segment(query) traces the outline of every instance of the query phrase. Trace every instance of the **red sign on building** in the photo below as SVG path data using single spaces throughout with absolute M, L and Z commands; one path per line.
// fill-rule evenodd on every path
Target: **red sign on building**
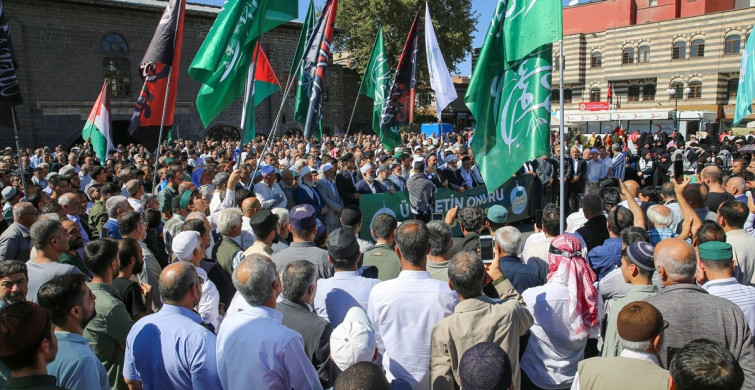
M 609 110 L 609 102 L 582 102 L 580 103 L 579 104 L 579 110 L 584 111 L 596 111 Z

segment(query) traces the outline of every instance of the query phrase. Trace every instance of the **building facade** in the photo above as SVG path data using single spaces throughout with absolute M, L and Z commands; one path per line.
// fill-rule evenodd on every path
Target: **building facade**
M 18 76 L 24 102 L 15 109 L 20 123 L 21 146 L 71 145 L 79 136 L 105 78 L 109 81 L 111 98 L 111 122 L 116 143 L 131 142 L 127 129 L 142 83 L 139 73 L 139 66 L 166 4 L 163 0 L 4 0 L 3 5 L 19 64 Z M 187 70 L 219 12 L 219 7 L 188 4 L 186 10 L 183 45 L 177 96 L 174 137 L 196 139 L 203 138 L 213 129 L 238 130 L 241 116 L 242 98 L 238 99 L 207 127 L 202 124 L 195 106 L 196 97 L 201 84 L 189 76 Z M 327 68 L 323 107 L 323 126 L 326 131 L 338 129 L 345 130 L 358 92 L 360 76 L 355 72 L 337 64 Z M 260 39 L 282 86 L 286 83 L 294 51 L 301 29 L 301 23 L 290 22 L 267 33 Z M 256 117 L 257 133 L 268 134 L 281 104 L 284 93 L 278 92 L 257 106 Z M 302 128 L 293 118 L 293 96 L 289 95 L 283 106 L 278 133 Z M 352 128 L 362 130 L 369 127 L 371 102 L 359 102 Z M 13 144 L 13 129 L 0 128 L 0 144 L 7 147 Z
M 732 127 L 742 51 L 755 23 L 755 3 L 730 0 L 606 0 L 599 2 L 564 8 L 563 76 L 565 115 L 568 128 L 588 132 L 606 133 L 619 126 L 630 131 L 670 131 L 676 128 L 685 133 L 715 130 L 726 131 Z M 558 47 L 554 47 L 553 110 L 559 111 L 558 89 L 561 82 L 559 75 Z M 755 127 L 755 116 L 751 116 L 737 126 L 745 128 L 749 122 Z M 555 116 L 552 125 L 558 123 Z

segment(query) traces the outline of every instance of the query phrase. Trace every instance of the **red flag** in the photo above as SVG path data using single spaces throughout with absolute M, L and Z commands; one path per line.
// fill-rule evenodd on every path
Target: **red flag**
M 610 82 L 608 87 L 607 94 L 607 100 L 610 102 L 612 102 L 612 88 Z
M 418 40 L 420 29 L 419 19 L 420 14 L 418 10 L 408 34 L 408 37 L 399 60 L 396 73 L 392 84 L 389 101 L 383 108 L 381 127 L 384 131 L 393 131 L 398 133 L 398 126 L 408 124 L 414 121 L 414 100 L 416 84 L 416 62 L 418 50 Z
M 129 128 L 130 135 L 149 150 L 155 150 L 160 142 L 159 138 L 160 128 L 164 116 L 164 126 L 166 130 L 173 126 L 181 50 L 183 38 L 183 33 L 185 6 L 185 0 L 169 0 L 140 66 L 141 75 L 144 81 L 131 121 Z

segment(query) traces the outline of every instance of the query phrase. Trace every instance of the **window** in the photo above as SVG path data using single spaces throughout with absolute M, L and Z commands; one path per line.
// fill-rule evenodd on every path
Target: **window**
M 645 63 L 650 61 L 650 46 L 648 45 L 644 45 L 639 47 L 638 52 L 638 63 Z
M 686 42 L 684 41 L 678 41 L 673 44 L 672 53 L 672 59 L 676 60 L 677 59 L 685 59 L 686 57 L 686 52 L 685 54 L 686 46 Z
M 740 79 L 736 78 L 728 81 L 727 86 L 727 94 L 729 99 L 734 99 L 738 96 L 737 95 L 739 80 Z
M 623 49 L 622 54 L 622 64 L 630 64 L 634 63 L 634 48 L 630 47 L 628 47 Z
M 691 47 L 690 58 L 704 57 L 704 48 L 705 44 L 703 39 L 696 39 L 698 40 L 693 40 L 691 43 Z
M 592 87 L 590 91 L 590 102 L 599 102 L 601 97 L 601 91 L 599 87 Z
M 656 86 L 652 84 L 648 84 L 643 87 L 643 101 L 653 101 L 655 100 L 656 90 Z
M 741 39 L 739 35 L 731 35 L 725 38 L 725 54 L 738 54 L 740 51 L 740 45 Z
M 596 51 L 591 54 L 590 63 L 590 67 L 593 68 L 600 68 L 602 65 L 602 56 L 601 52 L 597 51 Z
M 128 97 L 130 93 L 130 76 L 129 63 L 128 59 L 122 58 L 118 58 L 106 57 L 103 61 L 104 78 L 107 80 L 110 87 L 110 93 L 111 97 Z
M 634 86 L 629 86 L 627 100 L 630 102 L 635 102 L 639 101 L 640 91 L 640 90 L 639 86 L 636 86 L 632 85 Z
M 107 54 L 122 53 L 127 54 L 129 50 L 126 42 L 124 38 L 118 34 L 112 33 L 104 38 L 102 42 L 102 51 Z
M 572 90 L 570 89 L 565 89 L 564 92 L 564 103 L 572 103 Z
M 572 101 L 572 90 L 570 89 L 564 89 L 564 102 L 565 104 L 573 102 Z M 554 105 L 559 103 L 560 96 L 560 92 L 558 89 L 554 89 L 553 91 L 552 89 L 552 96 L 551 100 Z
M 657 0 L 649 0 L 649 7 L 652 7 L 657 6 Z
M 690 91 L 688 95 L 689 100 L 690 99 L 701 99 L 702 83 L 701 81 L 690 81 L 688 84 Z
M 669 88 L 671 88 L 675 89 L 676 93 L 675 95 L 671 94 L 669 95 L 669 99 L 671 100 L 675 98 L 682 99 L 683 99 L 683 97 L 684 83 L 680 81 L 676 81 L 671 83 Z

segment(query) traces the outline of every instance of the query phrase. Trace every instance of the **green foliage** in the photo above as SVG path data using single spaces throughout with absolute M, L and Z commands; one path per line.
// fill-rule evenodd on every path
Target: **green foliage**
M 414 16 L 420 11 L 420 30 L 418 64 L 418 84 L 429 84 L 424 46 L 424 28 L 425 2 L 414 0 L 340 0 L 336 24 L 337 31 L 334 38 L 335 51 L 348 51 L 353 62 L 352 67 L 361 73 L 365 70 L 375 38 L 378 26 L 383 28 L 387 54 L 392 73 L 394 72 Z M 455 73 L 456 67 L 470 55 L 472 50 L 472 37 L 479 14 L 472 10 L 470 0 L 429 0 L 430 11 L 439 44 L 450 72 Z

